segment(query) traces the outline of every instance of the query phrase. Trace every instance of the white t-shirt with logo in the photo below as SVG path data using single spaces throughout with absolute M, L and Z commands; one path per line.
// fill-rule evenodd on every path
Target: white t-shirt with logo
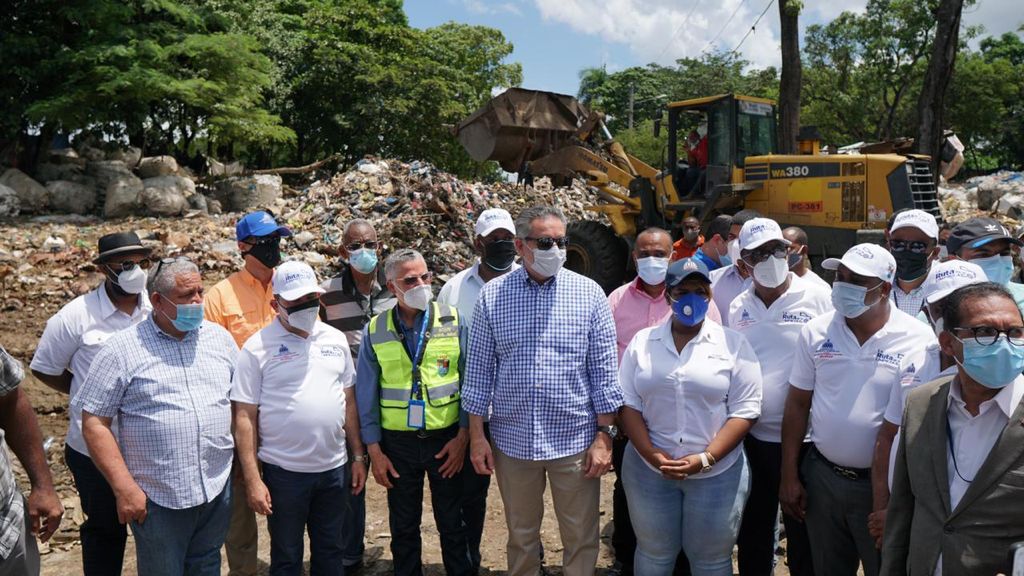
M 783 412 L 789 388 L 789 379 L 798 338 L 803 327 L 814 318 L 833 310 L 830 291 L 810 282 L 802 281 L 794 274 L 790 273 L 791 282 L 788 290 L 768 308 L 756 294 L 753 286 L 743 292 L 732 302 L 729 314 L 730 328 L 744 335 L 755 351 L 762 370 L 762 399 L 761 414 L 750 433 L 760 441 L 780 443 Z
M 789 382 L 796 388 L 813 392 L 810 421 L 812 442 L 825 457 L 837 465 L 855 468 L 870 468 L 874 446 L 892 391 L 909 365 L 922 363 L 927 347 L 936 341 L 931 328 L 890 305 L 890 316 L 885 325 L 861 346 L 841 314 L 831 312 L 815 318 L 804 327 L 798 340 Z
M 345 464 L 347 460 L 345 425 L 346 415 L 345 389 L 354 386 L 354 367 L 345 334 L 317 320 L 310 338 L 303 338 L 285 330 L 279 319 L 275 320 L 252 336 L 242 347 L 230 396 L 232 401 L 258 406 L 259 459 L 293 472 L 316 473 L 331 470 Z

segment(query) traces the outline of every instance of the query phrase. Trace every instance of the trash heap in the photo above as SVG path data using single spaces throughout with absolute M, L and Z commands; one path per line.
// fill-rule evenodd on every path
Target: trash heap
M 939 195 L 947 221 L 956 223 L 975 216 L 993 216 L 1000 220 L 1013 231 L 1018 225 L 1020 220 L 1024 219 L 1024 172 L 1016 172 L 1003 170 L 992 174 L 973 177 L 960 184 L 945 184 L 939 186 Z

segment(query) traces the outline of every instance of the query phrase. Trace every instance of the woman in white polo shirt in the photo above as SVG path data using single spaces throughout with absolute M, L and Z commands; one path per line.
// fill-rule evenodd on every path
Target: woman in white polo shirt
M 671 575 L 677 554 L 684 548 L 695 576 L 733 575 L 731 557 L 749 487 L 749 471 L 740 444 L 760 414 L 762 375 L 754 350 L 740 333 L 703 320 L 711 298 L 708 270 L 698 259 L 683 259 L 672 264 L 666 277 L 667 295 L 674 315 L 663 324 L 639 331 L 623 355 L 619 374 L 626 402 L 622 410 L 623 427 L 630 440 L 623 463 L 623 482 L 638 543 L 633 570 L 637 576 Z

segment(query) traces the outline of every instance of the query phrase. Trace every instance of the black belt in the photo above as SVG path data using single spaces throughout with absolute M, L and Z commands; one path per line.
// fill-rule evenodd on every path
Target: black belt
M 832 462 L 825 457 L 815 445 L 812 449 L 818 458 L 820 458 L 826 465 L 830 467 L 835 474 L 846 479 L 851 480 L 871 479 L 871 468 L 854 468 L 841 466 Z
M 397 431 L 393 430 L 383 429 L 381 433 L 398 438 L 411 438 L 426 439 L 450 435 L 454 429 L 457 434 L 459 425 L 457 423 L 445 428 L 430 430 L 426 429 Z

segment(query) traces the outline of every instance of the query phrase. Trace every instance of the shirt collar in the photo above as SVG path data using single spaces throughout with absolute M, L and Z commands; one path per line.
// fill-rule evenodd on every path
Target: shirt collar
M 1015 380 L 998 392 L 992 399 L 982 403 L 984 405 L 994 402 L 1008 419 L 1012 416 L 1013 412 L 1016 407 L 1024 396 L 1024 376 L 1018 375 Z M 950 385 L 950 390 L 947 400 L 947 411 L 955 400 L 959 406 L 964 406 L 964 402 L 962 398 L 960 386 L 958 379 L 954 378 Z
M 527 287 L 543 290 L 555 287 L 559 278 L 566 273 L 564 268 L 560 269 L 556 275 L 543 284 L 536 282 L 528 273 L 526 266 L 522 266 L 517 272 L 521 271 Z
M 269 283 L 265 286 L 249 271 L 243 266 L 239 273 L 244 282 L 248 284 L 258 291 L 270 293 L 272 289 L 271 283 Z
M 661 341 L 666 348 L 670 350 L 673 354 L 677 355 L 680 353 L 676 349 L 672 332 L 672 325 L 673 319 L 671 316 L 650 332 L 648 338 L 652 341 Z M 717 324 L 707 319 L 705 319 L 699 332 L 688 344 L 695 344 L 703 342 L 716 343 L 716 333 L 721 330 Z
M 638 296 L 654 301 L 664 298 L 665 294 L 664 285 L 661 291 L 657 296 L 652 296 L 646 292 L 641 284 L 642 280 L 639 276 L 629 284 L 628 291 Z
M 106 280 L 95 290 L 99 301 L 100 313 L 103 319 L 108 318 L 119 311 L 110 298 L 106 286 Z M 134 317 L 140 312 L 149 312 L 152 308 L 147 292 L 145 290 L 138 295 L 138 303 L 130 316 Z
M 175 342 L 185 342 L 198 337 L 198 332 L 204 328 L 202 323 L 197 329 L 186 332 L 184 337 L 180 340 L 176 337 L 167 333 L 161 329 L 155 320 L 155 316 L 158 312 L 156 310 L 152 310 L 149 315 L 148 321 L 157 336 L 171 340 Z

